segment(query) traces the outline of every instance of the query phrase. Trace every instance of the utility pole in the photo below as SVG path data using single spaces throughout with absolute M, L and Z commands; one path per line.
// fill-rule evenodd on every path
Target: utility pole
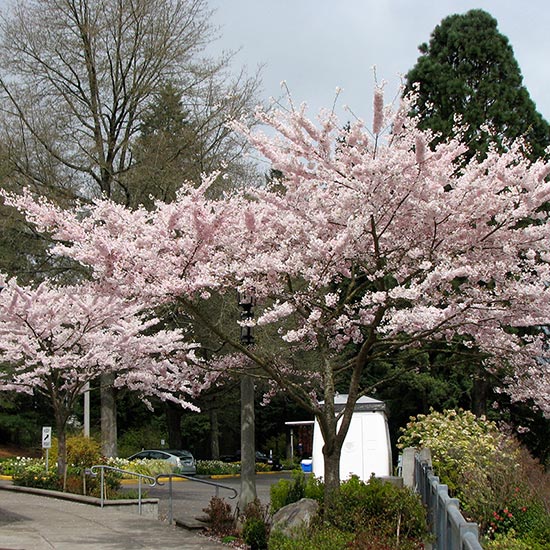
M 239 502 L 239 510 L 243 512 L 247 504 L 255 500 L 257 496 L 255 478 L 255 422 L 254 399 L 254 379 L 249 374 L 243 373 L 241 381 L 241 488 Z M 252 328 L 245 323 L 253 318 L 253 308 L 255 301 L 252 293 L 239 294 L 239 304 L 242 309 L 241 314 L 241 319 L 244 323 L 241 327 L 241 333 L 240 340 L 243 345 L 249 346 L 254 343 Z

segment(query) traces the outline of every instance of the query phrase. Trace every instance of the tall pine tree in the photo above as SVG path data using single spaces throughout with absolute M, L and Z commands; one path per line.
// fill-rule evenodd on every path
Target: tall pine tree
M 467 128 L 464 138 L 469 147 L 469 155 L 483 158 L 492 143 L 502 150 L 506 141 L 524 136 L 528 145 L 526 155 L 533 160 L 544 156 L 546 147 L 550 144 L 550 126 L 537 111 L 535 106 L 522 82 L 521 72 L 508 39 L 497 30 L 497 22 L 491 15 L 479 8 L 460 15 L 452 15 L 442 20 L 432 33 L 430 41 L 419 46 L 421 54 L 416 64 L 407 75 L 406 92 L 419 87 L 414 113 L 420 116 L 422 129 L 431 129 L 439 135 L 434 140 L 434 144 L 445 140 L 454 134 L 455 115 L 459 114 Z

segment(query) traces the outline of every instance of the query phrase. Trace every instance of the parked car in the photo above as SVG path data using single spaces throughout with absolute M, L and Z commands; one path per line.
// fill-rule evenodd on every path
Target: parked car
M 260 451 L 255 451 L 255 462 L 258 463 L 270 464 L 272 466 L 272 470 L 277 471 L 283 470 L 278 458 L 273 460 L 264 453 Z M 234 455 L 222 455 L 219 459 L 225 462 L 240 462 L 241 458 L 241 451 L 237 450 Z
M 152 460 L 165 460 L 177 468 L 177 473 L 181 473 L 187 475 L 196 475 L 196 461 L 191 452 L 184 450 L 143 450 L 129 457 L 129 460 L 147 459 Z

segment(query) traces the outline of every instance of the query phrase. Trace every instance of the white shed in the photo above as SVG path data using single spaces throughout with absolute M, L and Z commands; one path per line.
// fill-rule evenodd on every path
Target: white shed
M 340 480 L 346 480 L 353 474 L 367 482 L 373 473 L 377 477 L 391 476 L 392 461 L 389 431 L 384 402 L 368 397 L 361 397 L 356 404 L 350 425 L 349 430 L 343 445 L 340 464 Z M 313 474 L 317 477 L 324 477 L 324 461 L 322 451 L 324 443 L 319 424 L 315 420 L 313 436 L 312 467 Z M 341 411 L 347 401 L 347 395 L 336 395 L 335 400 L 336 412 Z

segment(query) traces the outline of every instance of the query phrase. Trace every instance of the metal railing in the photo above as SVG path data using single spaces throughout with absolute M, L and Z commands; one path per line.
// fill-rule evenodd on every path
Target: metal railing
M 165 485 L 159 482 L 159 478 L 169 478 L 169 485 L 168 483 L 169 492 L 168 522 L 171 524 L 173 520 L 173 478 L 182 478 L 187 480 L 204 484 L 214 486 L 216 490 L 215 492 L 217 497 L 219 494 L 219 489 L 225 489 L 233 492 L 233 495 L 228 498 L 233 499 L 238 495 L 238 491 L 234 488 L 214 482 L 182 474 L 172 473 L 167 474 L 158 474 L 155 479 L 156 479 L 158 485 Z
M 161 486 L 165 485 L 159 479 L 164 478 L 168 478 L 169 500 L 168 506 L 169 510 L 168 515 L 168 520 L 171 525 L 173 518 L 173 478 L 182 478 L 191 481 L 215 487 L 215 495 L 219 496 L 219 489 L 224 489 L 232 492 L 234 494 L 228 498 L 233 499 L 237 497 L 238 492 L 235 488 L 214 482 L 182 474 L 174 473 L 159 474 L 154 477 L 139 473 L 105 465 L 95 465 L 86 470 L 86 474 L 93 476 L 97 476 L 96 470 L 100 470 L 100 505 L 103 509 L 106 498 L 105 483 L 105 470 L 133 476 L 138 478 L 138 509 L 140 516 L 142 513 L 142 491 L 143 481 L 146 481 L 148 487 Z
M 416 454 L 415 459 L 415 478 L 417 490 L 420 494 L 423 502 L 428 508 L 429 521 L 435 538 L 433 545 L 433 550 L 482 550 L 479 539 L 478 524 L 467 522 L 460 512 L 459 501 L 449 497 L 447 485 L 439 484 L 439 478 L 432 473 L 431 460 L 427 457 Z
M 95 470 L 100 470 L 100 505 L 103 509 L 106 498 L 105 493 L 105 470 L 113 471 L 119 473 L 133 476 L 138 478 L 138 509 L 140 516 L 142 513 L 142 490 L 143 480 L 147 480 L 148 487 L 152 487 L 158 484 L 156 478 L 151 476 L 106 465 L 95 465 L 86 471 L 86 473 L 93 476 L 97 476 Z

